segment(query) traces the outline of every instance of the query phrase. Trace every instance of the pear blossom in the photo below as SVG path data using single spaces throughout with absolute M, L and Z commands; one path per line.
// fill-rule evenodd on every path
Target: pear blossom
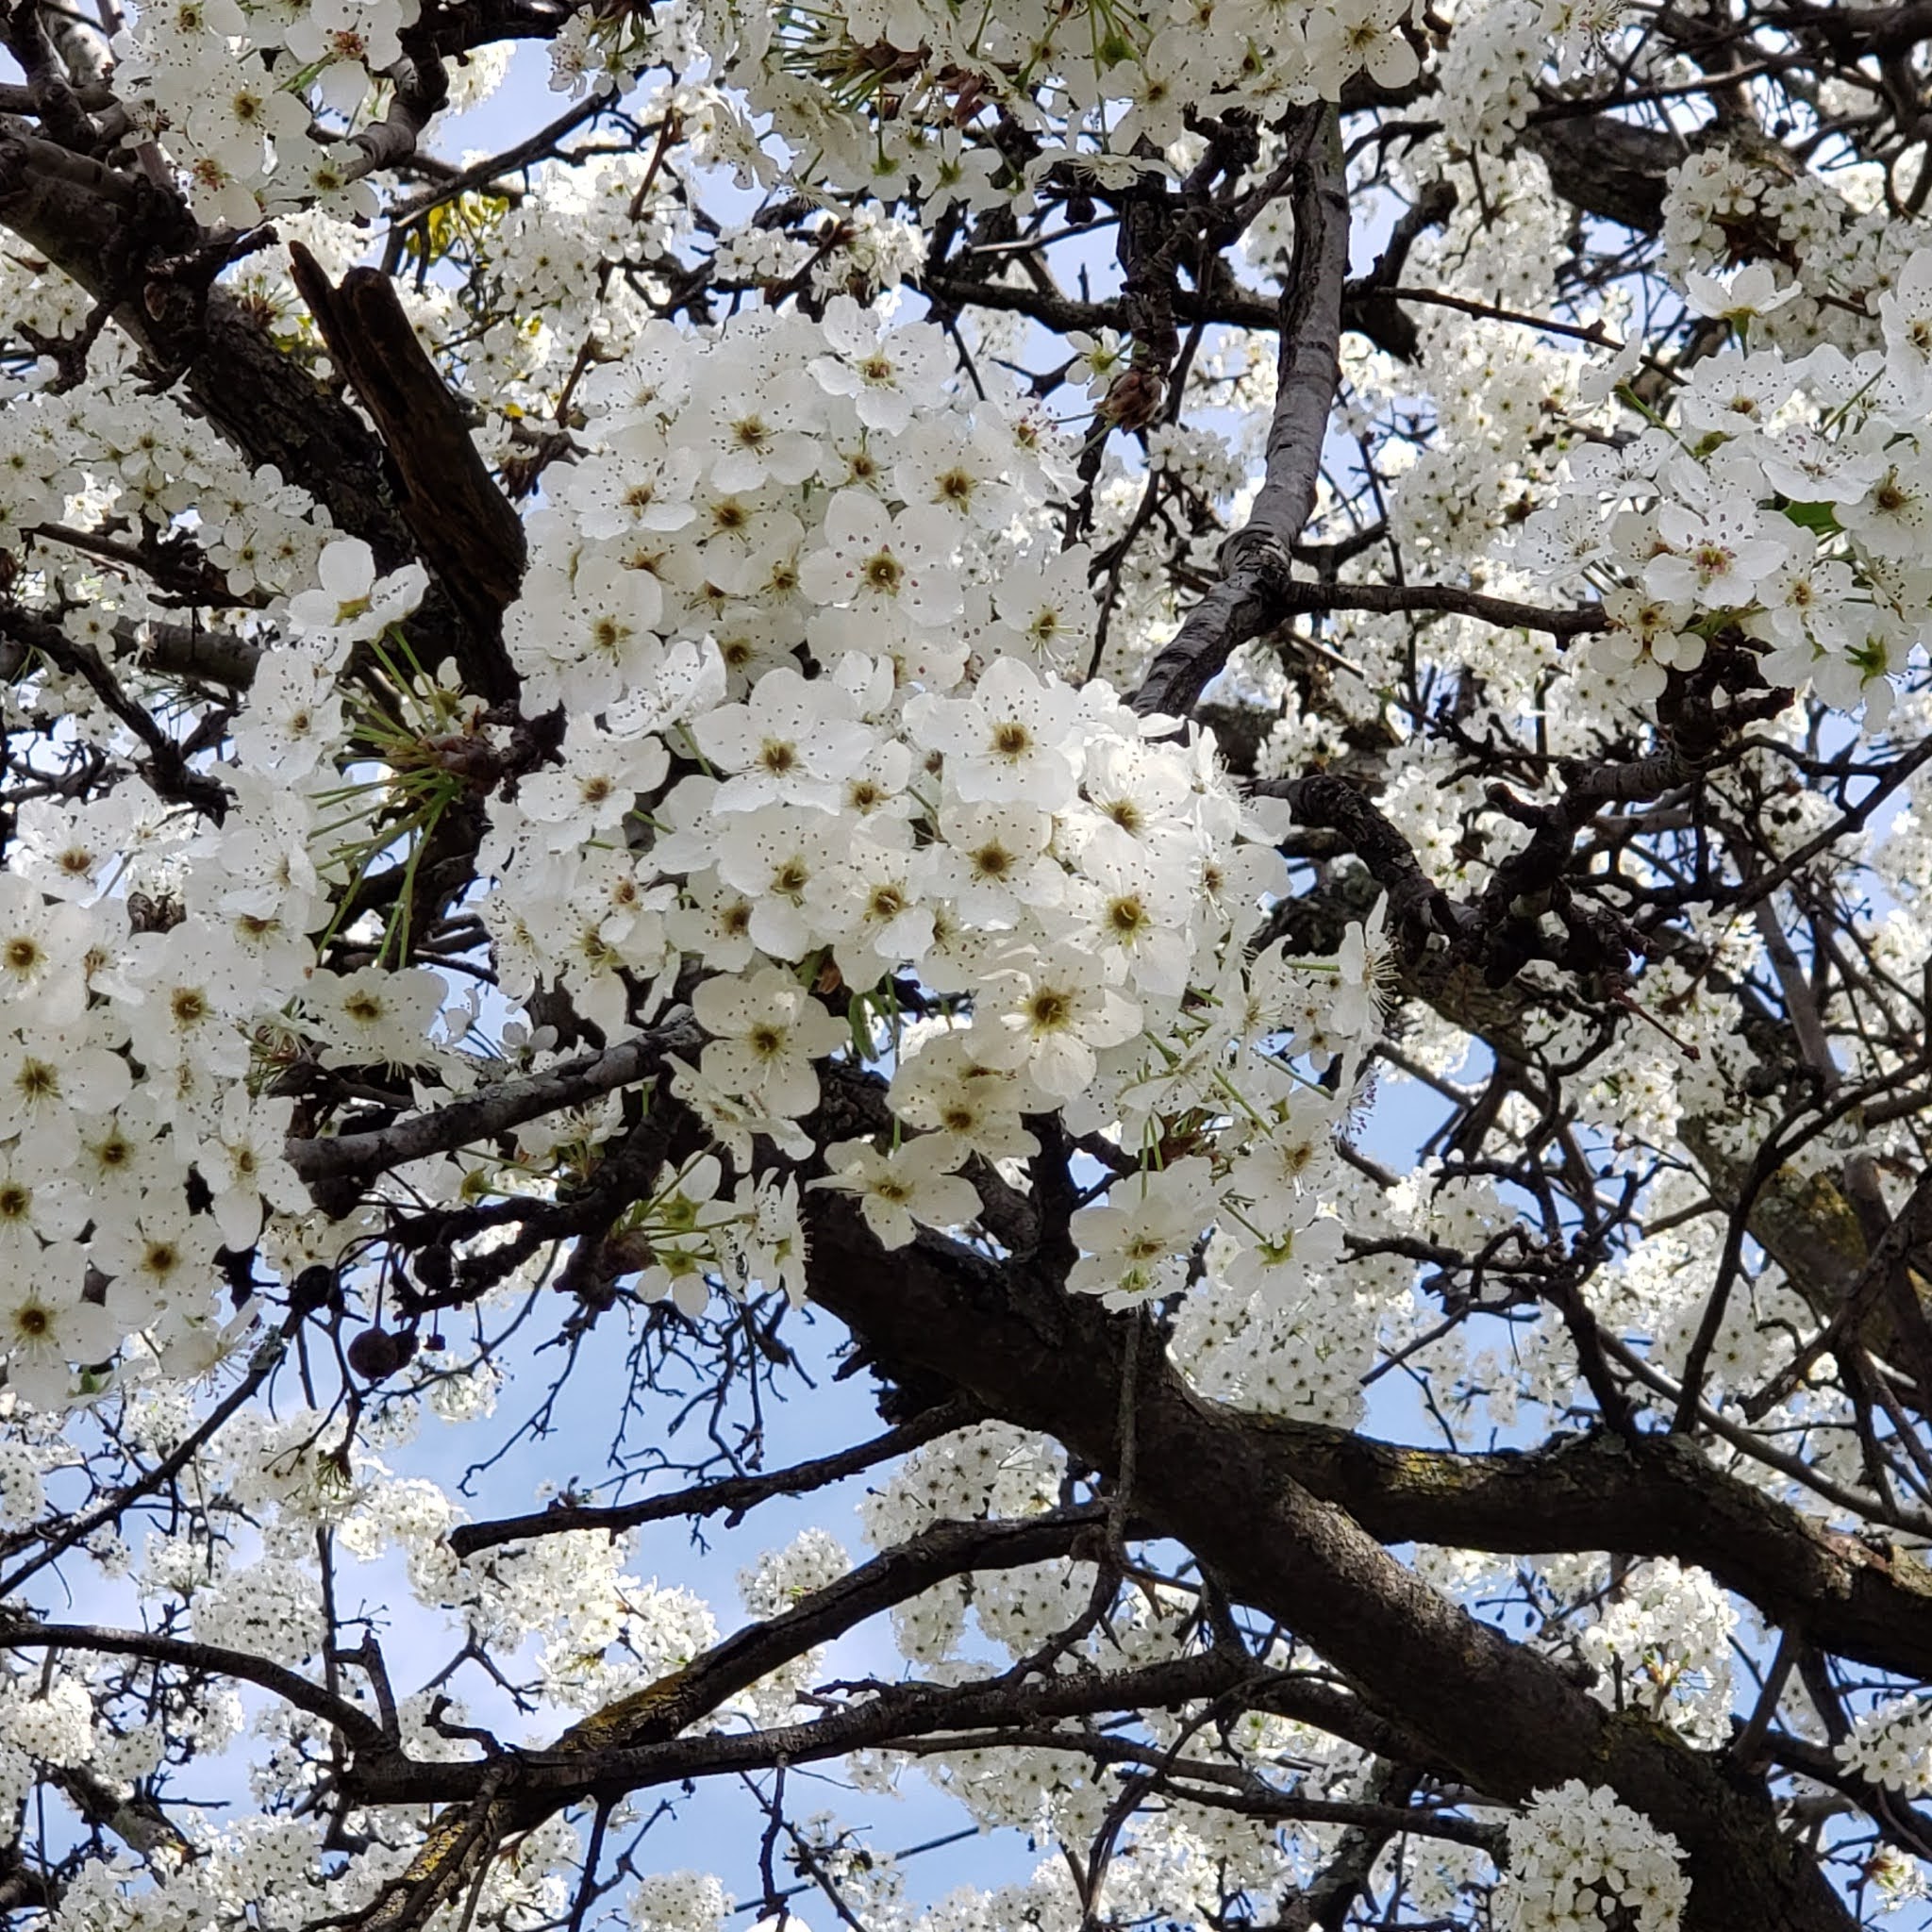
M 1510 1872 L 1497 1892 L 1497 1919 L 1507 1932 L 1556 1932 L 1565 1920 L 1575 1924 L 1574 1906 L 1600 1919 L 1606 1910 L 1626 1910 L 1640 1932 L 1673 1932 L 1680 1922 L 1689 1890 L 1678 1841 L 1618 1801 L 1607 1789 L 1573 1780 L 1560 1788 L 1536 1792 L 1527 1809 L 1509 1821 Z
M 1095 978 L 1089 955 L 1072 945 L 1020 956 L 996 973 L 991 1014 L 974 1027 L 975 1049 L 991 1067 L 1023 1073 L 1044 1094 L 1063 1101 L 1081 1091 L 1095 1076 L 1098 1050 L 1125 1041 L 1140 1024 L 1141 1009 L 1131 998 Z
M 1727 280 L 1693 270 L 1685 276 L 1686 298 L 1692 310 L 1700 316 L 1742 325 L 1774 312 L 1799 295 L 1801 286 L 1794 281 L 1780 288 L 1771 264 L 1753 261 L 1740 268 Z
M 519 788 L 518 805 L 530 819 L 550 827 L 550 849 L 559 851 L 579 843 L 585 836 L 613 833 L 643 794 L 654 792 L 669 771 L 669 758 L 661 741 L 654 737 L 622 738 L 580 719 L 567 725 L 558 765 L 534 774 Z
M 830 1174 L 811 1183 L 814 1188 L 829 1188 L 856 1195 L 867 1224 L 885 1248 L 897 1249 L 912 1242 L 919 1224 L 943 1228 L 970 1222 L 978 1212 L 978 1198 L 971 1183 L 952 1172 L 962 1157 L 944 1136 L 913 1139 L 882 1154 L 866 1141 L 838 1142 L 825 1151 Z
M 1104 1205 L 1081 1209 L 1074 1218 L 1070 1230 L 1084 1251 L 1069 1276 L 1069 1288 L 1099 1296 L 1106 1307 L 1119 1309 L 1174 1291 L 1183 1286 L 1204 1219 L 1212 1212 L 1213 1191 L 1208 1164 L 1196 1157 L 1117 1181 Z
M 818 1103 L 819 1084 L 811 1063 L 838 1044 L 845 1029 L 789 973 L 768 966 L 742 979 L 717 977 L 699 985 L 692 997 L 693 1013 L 711 1039 L 699 1062 L 704 1075 L 724 1091 L 762 1104 L 777 1114 L 793 1117 L 807 1113 Z
M 969 698 L 914 697 L 907 707 L 907 722 L 917 741 L 945 756 L 947 786 L 965 804 L 1016 803 L 1050 811 L 1070 803 L 1077 773 L 1074 741 L 1080 711 L 1074 691 L 1056 681 L 1044 681 L 1021 661 L 1004 658 L 991 668 Z
M 960 601 L 958 578 L 948 559 L 953 540 L 933 512 L 906 511 L 895 519 L 874 495 L 846 489 L 832 498 L 823 528 L 824 546 L 805 556 L 797 578 L 803 593 L 816 603 L 850 607 L 873 620 L 895 620 L 908 625 L 936 625 L 958 613 Z
M 1681 601 L 1696 600 L 1707 608 L 1748 605 L 1757 583 L 1784 562 L 1787 550 L 1774 536 L 1757 533 L 1757 512 L 1746 502 L 1734 498 L 1713 503 L 1702 511 L 1673 502 L 1659 508 L 1657 523 L 1659 538 L 1670 547 L 1652 559 L 1644 571 L 1644 585 L 1655 595 Z
M 789 666 L 778 666 L 760 678 L 744 705 L 714 708 L 696 725 L 693 736 L 706 756 L 732 776 L 720 789 L 712 808 L 719 811 L 751 810 L 767 804 L 787 804 L 836 810 L 840 787 L 874 751 L 874 735 L 858 720 L 852 696 L 832 678 L 808 681 Z
M 350 645 L 375 638 L 416 608 L 427 587 L 426 574 L 420 565 L 410 564 L 387 576 L 377 577 L 372 550 L 365 541 L 354 537 L 336 540 L 324 547 L 316 567 L 321 588 L 304 591 L 290 602 L 290 622 L 338 662 Z
M 401 1065 L 426 1058 L 431 1049 L 431 1028 L 448 992 L 445 981 L 434 972 L 415 967 L 391 971 L 365 966 L 348 974 L 318 975 L 308 985 L 304 1003 L 326 1042 L 325 1057 L 337 1064 L 384 1063 Z
M 78 1268 L 59 1269 L 57 1250 L 27 1272 L 11 1261 L 0 1262 L 0 1355 L 4 1355 L 9 1384 L 26 1400 L 42 1407 L 58 1407 L 65 1400 L 72 1379 L 71 1366 L 103 1362 L 115 1352 L 124 1331 L 120 1322 L 104 1307 L 82 1298 L 82 1276 Z
M 1023 1113 L 1041 1110 L 1041 1097 L 1023 1079 L 976 1060 L 970 1034 L 949 1033 L 921 1041 L 903 1057 L 891 1081 L 891 1099 L 894 1112 L 913 1127 L 942 1134 L 989 1160 L 1023 1158 L 1039 1153 L 1038 1140 L 1021 1123 Z

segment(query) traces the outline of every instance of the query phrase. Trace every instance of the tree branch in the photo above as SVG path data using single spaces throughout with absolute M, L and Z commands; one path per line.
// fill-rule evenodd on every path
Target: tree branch
M 1191 611 L 1174 639 L 1158 654 L 1132 702 L 1141 714 L 1184 715 L 1238 646 L 1279 622 L 1282 597 L 1291 579 L 1291 548 L 1313 510 L 1327 421 L 1340 377 L 1339 347 L 1348 259 L 1349 208 L 1336 110 L 1324 106 L 1307 157 L 1296 175 L 1292 195 L 1295 240 L 1291 269 L 1282 299 L 1276 401 L 1268 434 L 1264 479 L 1245 525 L 1223 545 L 1221 580 Z
M 446 1541 L 463 1560 L 501 1544 L 552 1535 L 596 1529 L 614 1535 L 657 1521 L 728 1513 L 727 1528 L 758 1504 L 774 1497 L 807 1493 L 908 1453 L 943 1435 L 971 1425 L 982 1413 L 970 1400 L 957 1398 L 930 1409 L 872 1440 L 837 1453 L 768 1473 L 735 1476 L 625 1505 L 595 1507 L 556 1501 L 543 1511 L 455 1527 Z
M 340 1730 L 352 1747 L 384 1753 L 391 1747 L 377 1724 L 359 1709 L 290 1669 L 251 1653 L 149 1633 L 79 1624 L 19 1624 L 0 1622 L 0 1650 L 80 1650 L 96 1654 L 126 1656 L 252 1683 Z
M 1842 1932 L 1852 1922 L 1811 1861 L 1786 1842 L 1761 1787 L 1740 1788 L 1667 1730 L 1607 1711 L 1542 1658 L 1439 1596 L 1341 1507 L 1309 1491 L 1279 1450 L 1278 1432 L 1193 1396 L 1159 1352 L 1138 1365 L 1136 1509 L 1152 1533 L 1180 1540 L 1232 1596 L 1279 1619 L 1361 1688 L 1372 1705 L 1418 1733 L 1433 1757 L 1482 1791 L 1508 1801 L 1575 1776 L 1609 1786 L 1683 1844 L 1693 1883 L 1688 1932 L 1760 1932 L 1764 1924 Z M 971 1391 L 1006 1420 L 1049 1432 L 1098 1469 L 1112 1470 L 1124 1327 L 1027 1263 L 992 1264 L 934 1238 L 885 1257 L 854 1208 L 826 1195 L 812 1203 L 812 1297 L 888 1354 Z
M 365 1181 L 408 1162 L 490 1140 L 529 1121 L 565 1109 L 658 1074 L 669 1055 L 694 1052 L 703 1039 L 694 1022 L 686 1019 L 600 1053 L 581 1057 L 531 1076 L 413 1115 L 380 1130 L 315 1139 L 290 1138 L 285 1158 L 306 1182 Z
M 493 481 L 475 447 L 467 418 L 416 337 L 390 278 L 374 269 L 353 268 L 335 288 L 302 243 L 290 243 L 292 280 L 314 316 L 333 359 L 373 416 L 400 482 L 400 512 L 461 619 L 465 647 L 458 656 L 465 687 L 493 704 L 512 702 L 521 687 L 502 643 L 502 613 L 518 594 L 527 556 L 522 520 Z

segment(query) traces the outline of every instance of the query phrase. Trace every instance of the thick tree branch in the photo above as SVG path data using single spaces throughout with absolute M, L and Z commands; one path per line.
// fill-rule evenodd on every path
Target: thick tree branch
M 275 346 L 258 319 L 210 280 L 221 263 L 205 256 L 206 239 L 182 206 L 138 175 L 122 174 L 13 127 L 0 127 L 0 222 L 96 299 L 111 306 L 118 325 L 168 375 L 178 375 L 188 398 L 221 433 L 258 464 L 272 464 L 317 496 L 340 528 L 369 541 L 380 569 L 392 570 L 413 555 L 413 542 L 384 481 L 383 450 L 352 408 Z
M 915 1735 L 967 1734 L 985 1726 L 1167 1708 L 1238 1692 L 1242 1705 L 1265 1709 L 1276 1686 L 1293 1680 L 1257 1667 L 1243 1652 L 1230 1647 L 1118 1672 L 1015 1673 L 962 1686 L 914 1682 L 885 1686 L 824 1718 L 744 1734 L 707 1734 L 560 1753 L 520 1753 L 514 1776 L 524 1802 L 501 1814 L 507 1829 L 522 1828 L 575 1799 L 635 1791 L 680 1780 L 826 1759 Z M 355 1766 L 348 1780 L 360 1802 L 406 1804 L 487 1800 L 485 1766 L 391 1759 Z M 404 1920 L 377 1920 L 385 1932 L 397 1932 Z
M 1648 236 L 1662 228 L 1664 192 L 1669 175 L 1686 157 L 1681 138 L 1604 114 L 1535 125 L 1524 135 L 1524 143 L 1544 162 L 1555 193 L 1576 208 Z
M 376 1802 L 419 1803 L 433 1797 L 469 1800 L 439 1823 L 391 1899 L 369 1923 L 382 1932 L 414 1932 L 505 1839 L 538 1823 L 575 1797 L 616 1797 L 652 1783 L 779 1760 L 760 1754 L 759 1739 L 691 1739 L 681 1754 L 671 1743 L 679 1734 L 760 1678 L 867 1619 L 952 1576 L 1059 1557 L 1105 1522 L 1105 1506 L 1091 1505 L 1014 1522 L 940 1522 L 774 1618 L 741 1630 L 686 1666 L 574 1725 L 548 1750 L 518 1754 L 506 1781 L 495 1766 L 434 1766 L 408 1759 L 391 1748 L 371 1749 L 350 1776 L 358 1797 Z M 826 1750 L 781 1750 L 781 1758 L 825 1755 L 853 1746 L 828 1741 Z M 875 1726 L 879 1712 L 864 1706 Z
M 0 1649 L 25 1651 L 78 1651 L 100 1655 L 125 1656 L 254 1684 L 336 1728 L 355 1748 L 383 1752 L 391 1747 L 378 1724 L 359 1709 L 286 1667 L 252 1653 L 148 1633 L 81 1624 L 12 1624 L 0 1622 Z
M 568 1730 L 539 1761 L 556 1763 L 576 1756 L 619 1752 L 676 1734 L 787 1662 L 952 1576 L 1060 1558 L 1106 1520 L 1105 1506 L 1096 1504 L 1010 1521 L 937 1523 L 904 1544 L 891 1548 L 774 1619 L 745 1627 L 668 1678 L 603 1708 Z
M 186 400 L 255 464 L 272 466 L 316 495 L 339 528 L 369 542 L 378 569 L 391 572 L 423 553 L 440 581 L 411 624 L 425 656 L 456 655 L 470 689 L 494 703 L 512 698 L 517 685 L 500 642 L 501 612 L 520 585 L 525 552 L 521 521 L 482 468 L 459 408 L 411 333 L 391 290 L 371 293 L 351 275 L 341 298 L 318 274 L 325 308 L 343 324 L 330 348 L 377 418 L 394 462 L 350 405 L 275 344 L 258 318 L 211 281 L 233 249 L 210 241 L 179 202 L 146 182 L 8 125 L 0 129 L 0 222 L 113 312 L 114 320 L 168 378 L 178 379 Z M 400 510 L 391 474 L 404 489 Z
M 1407 1448 L 1320 1425 L 1253 1416 L 1247 1424 L 1277 1449 L 1286 1469 L 1315 1494 L 1341 1505 L 1385 1544 L 1413 1541 L 1517 1554 L 1602 1550 L 1631 1557 L 1668 1557 L 1701 1566 L 1757 1607 L 1771 1624 L 1797 1628 L 1819 1646 L 1852 1659 L 1914 1677 L 1932 1677 L 1932 1573 L 1905 1551 L 1887 1556 L 1822 1526 L 1760 1489 L 1714 1466 L 1684 1438 L 1655 1434 L 1632 1441 L 1609 1433 L 1557 1439 L 1534 1452 L 1449 1453 Z
M 352 269 L 335 288 L 301 243 L 291 243 L 291 274 L 337 363 L 377 425 L 400 484 L 400 509 L 420 548 L 462 618 L 466 647 L 458 656 L 465 687 L 493 704 L 513 701 L 520 685 L 502 644 L 502 613 L 519 593 L 527 552 L 521 519 L 491 476 L 475 449 L 465 414 L 419 342 L 390 278 L 374 269 Z
M 1407 839 L 1357 788 L 1331 774 L 1319 773 L 1290 780 L 1272 781 L 1254 788 L 1257 795 L 1277 796 L 1288 804 L 1298 824 L 1336 832 L 1389 896 L 1390 913 L 1407 958 L 1418 956 L 1431 933 L 1452 938 L 1460 930 L 1457 910 L 1447 895 L 1425 874 Z
M 158 724 L 146 706 L 126 693 L 92 643 L 75 641 L 56 623 L 21 608 L 0 606 L 0 638 L 8 648 L 35 652 L 61 672 L 81 677 L 105 708 L 131 733 L 147 755 L 140 762 L 142 773 L 158 798 L 189 805 L 219 821 L 231 799 L 227 788 L 215 778 L 191 767 L 175 741 Z
M 405 36 L 415 47 L 415 58 L 408 55 L 390 68 L 384 76 L 391 83 L 391 96 L 382 118 L 356 133 L 343 144 L 357 149 L 357 158 L 343 170 L 343 179 L 352 180 L 397 164 L 415 153 L 420 136 L 448 99 L 447 74 L 420 31 Z
M 1763 1789 L 1739 1788 L 1660 1727 L 1608 1713 L 1544 1660 L 1437 1595 L 1341 1508 L 1309 1491 L 1251 1419 L 1198 1400 L 1158 1354 L 1138 1365 L 1135 1506 L 1155 1533 L 1176 1537 L 1232 1596 L 1277 1617 L 1362 1688 L 1371 1704 L 1418 1731 L 1434 1756 L 1484 1792 L 1510 1800 L 1575 1776 L 1608 1785 L 1684 1845 L 1693 1883 L 1689 1932 L 1756 1932 L 1772 1923 L 1801 1932 L 1848 1927 L 1850 1919 L 1810 1861 L 1783 1840 Z M 1022 1265 L 997 1267 L 933 1240 L 886 1258 L 853 1208 L 826 1196 L 814 1199 L 813 1297 L 889 1354 L 966 1388 L 1008 1420 L 1046 1431 L 1104 1470 L 1118 1457 L 1118 1402 L 1126 1328 Z
M 1592 604 L 1565 609 L 1540 607 L 1448 585 L 1397 585 L 1337 583 L 1298 580 L 1281 588 L 1279 621 L 1294 615 L 1357 610 L 1365 612 L 1464 615 L 1505 628 L 1521 628 L 1544 633 L 1561 641 L 1604 631 L 1609 625 L 1601 608 Z

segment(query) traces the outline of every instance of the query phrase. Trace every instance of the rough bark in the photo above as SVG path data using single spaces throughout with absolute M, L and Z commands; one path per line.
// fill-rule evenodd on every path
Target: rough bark
M 1664 194 L 1669 173 L 1684 159 L 1686 149 L 1678 138 L 1604 114 L 1542 122 L 1529 129 L 1525 142 L 1545 164 L 1555 194 L 1577 209 L 1645 235 L 1657 233 L 1662 225 Z

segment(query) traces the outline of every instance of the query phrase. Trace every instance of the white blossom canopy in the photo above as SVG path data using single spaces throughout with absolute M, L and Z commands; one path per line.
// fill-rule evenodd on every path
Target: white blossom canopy
M 0 1917 L 36 1932 L 702 1932 L 810 1914 L 872 1932 L 1394 1926 L 1446 1932 L 1840 1932 L 1932 1910 L 1932 10 L 1917 1 L 805 0 L 7 0 L 0 24 Z M 877 1801 L 922 1788 L 985 1838 L 930 1888 Z M 694 1587 L 675 1524 L 731 1553 L 741 1604 Z

